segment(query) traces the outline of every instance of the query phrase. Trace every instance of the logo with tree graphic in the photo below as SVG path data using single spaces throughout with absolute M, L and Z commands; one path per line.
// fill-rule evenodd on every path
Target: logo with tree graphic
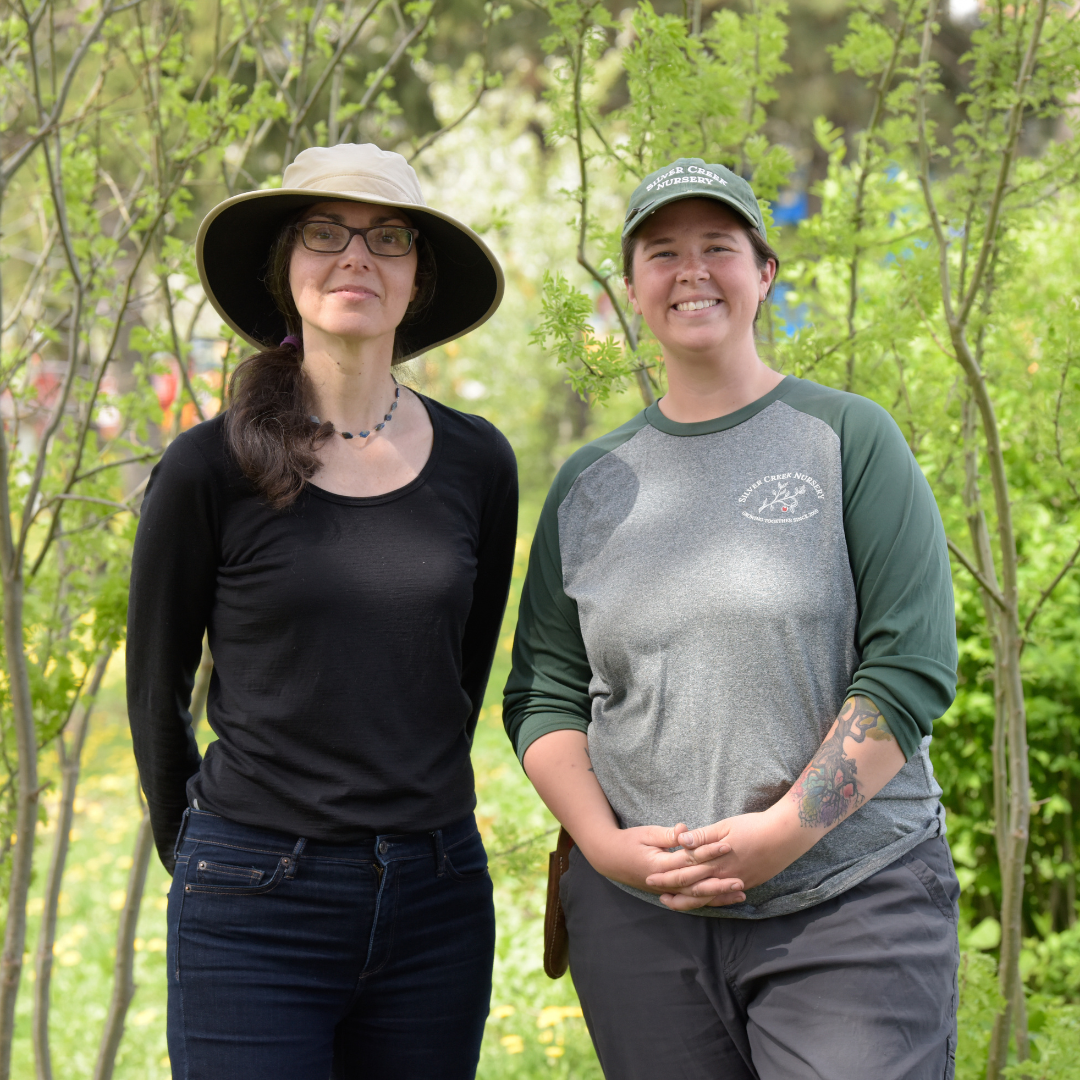
M 783 480 L 778 482 L 774 488 L 765 490 L 765 498 L 757 512 L 761 514 L 767 512 L 786 514 L 793 513 L 799 505 L 799 497 L 805 494 L 806 490 L 805 483 L 791 491 L 788 480 Z

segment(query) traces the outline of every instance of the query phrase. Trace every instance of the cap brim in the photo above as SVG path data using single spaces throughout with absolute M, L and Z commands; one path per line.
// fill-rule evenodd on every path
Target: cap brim
M 498 260 L 477 234 L 449 216 L 431 209 L 364 195 L 303 189 L 271 189 L 237 195 L 214 208 L 203 221 L 196 240 L 196 262 L 206 296 L 225 323 L 251 345 L 261 348 L 278 344 L 288 333 L 285 322 L 264 283 L 269 253 L 278 230 L 289 216 L 304 207 L 333 199 L 390 206 L 406 211 L 429 244 L 437 266 L 433 300 L 420 318 L 409 326 L 405 354 L 395 359 L 398 364 L 467 333 L 488 320 L 500 304 L 506 283 Z
M 623 239 L 640 227 L 650 216 L 663 207 L 674 202 L 690 198 L 705 198 L 720 202 L 734 211 L 767 241 L 767 236 L 764 224 L 752 219 L 743 205 L 731 195 L 702 188 L 691 188 L 664 192 L 653 200 L 643 205 L 633 217 L 624 223 L 622 234 Z

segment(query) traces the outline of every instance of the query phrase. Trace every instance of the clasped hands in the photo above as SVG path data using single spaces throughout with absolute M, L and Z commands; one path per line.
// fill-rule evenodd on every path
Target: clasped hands
M 592 837 L 582 851 L 594 868 L 609 878 L 655 894 L 672 910 L 685 911 L 708 906 L 725 906 L 745 901 L 745 891 L 763 883 L 790 865 L 810 846 L 797 828 L 793 831 L 782 808 L 774 806 L 765 811 L 738 815 L 692 831 L 681 823 L 672 828 L 649 826 L 605 831 L 602 836 Z

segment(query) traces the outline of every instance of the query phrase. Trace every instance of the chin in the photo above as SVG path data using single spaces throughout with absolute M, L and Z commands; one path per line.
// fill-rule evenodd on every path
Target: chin
M 349 340 L 361 340 L 386 336 L 394 331 L 381 327 L 373 327 L 370 322 L 357 320 L 342 320 L 340 321 L 330 321 L 316 327 L 320 332 L 328 336 Z
M 702 328 L 702 332 L 681 335 L 670 343 L 672 348 L 690 357 L 698 357 L 704 359 L 732 342 L 732 335 L 725 333 L 718 333 L 712 328 Z

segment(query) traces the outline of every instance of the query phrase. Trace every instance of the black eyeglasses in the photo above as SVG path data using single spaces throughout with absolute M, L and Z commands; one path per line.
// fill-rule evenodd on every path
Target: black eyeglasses
M 313 252 L 330 254 L 344 252 L 355 235 L 360 235 L 372 254 L 385 257 L 403 257 L 411 252 L 415 238 L 419 235 L 417 230 L 404 227 L 383 225 L 364 228 L 354 228 L 338 223 L 323 221 L 305 221 L 297 224 L 305 247 Z

